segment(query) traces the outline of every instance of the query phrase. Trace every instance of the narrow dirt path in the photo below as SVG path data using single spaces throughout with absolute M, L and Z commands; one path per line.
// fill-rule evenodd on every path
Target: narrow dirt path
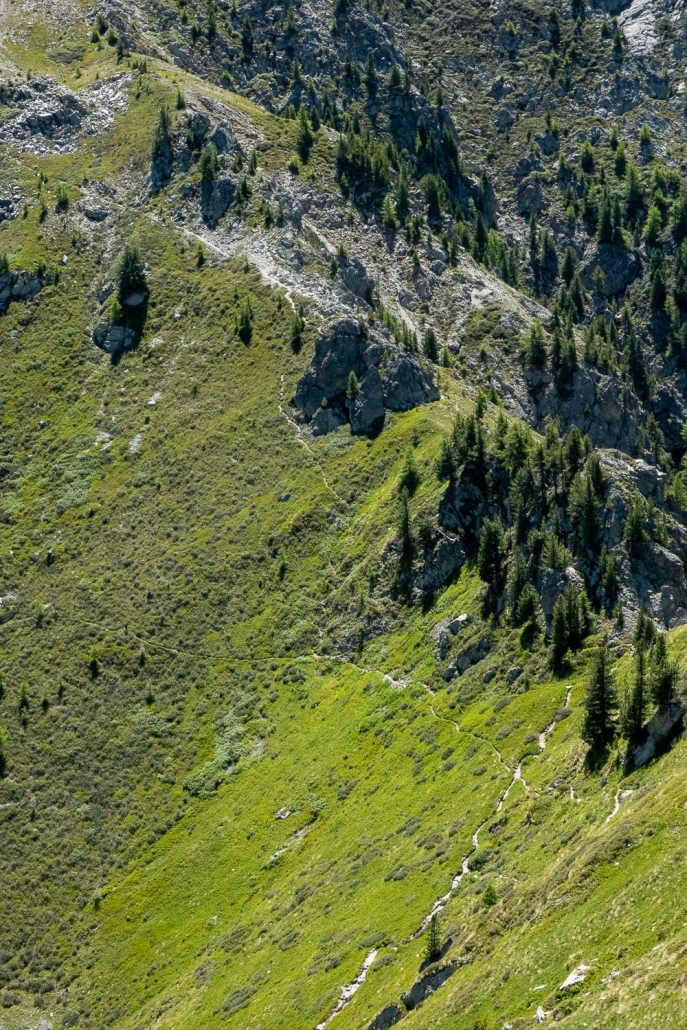
M 555 718 L 549 726 L 539 734 L 539 747 L 542 752 L 546 746 L 546 737 L 555 727 L 556 723 Z M 573 686 L 569 685 L 567 688 L 566 698 L 564 707 L 569 707 Z
M 342 1010 L 350 1000 L 367 977 L 367 972 L 377 956 L 377 949 L 372 949 L 365 958 L 361 970 L 356 979 L 343 987 L 338 1003 L 325 1020 L 321 1022 L 317 1025 L 317 1030 L 324 1030 L 328 1025 Z
M 295 432 L 295 440 L 308 452 L 321 476 L 325 486 L 341 504 L 347 504 L 344 500 L 329 483 L 325 473 L 317 457 L 308 444 L 303 438 L 301 428 L 295 420 L 291 418 L 284 409 L 284 381 L 285 377 L 283 372 L 280 377 L 279 410 L 282 415 L 290 426 Z
M 419 928 L 401 943 L 408 944 L 418 939 L 426 930 L 432 918 L 443 910 L 466 875 L 470 872 L 469 863 L 469 856 L 463 856 L 461 870 L 452 879 L 449 891 L 436 900 L 431 909 L 422 920 Z M 338 1003 L 327 1018 L 317 1026 L 316 1030 L 323 1030 L 344 1008 L 366 978 L 367 972 L 377 956 L 377 950 L 373 949 L 367 956 L 360 973 L 356 979 L 343 988 Z M 516 763 L 510 784 L 496 802 L 495 814 L 500 812 L 514 785 L 517 781 L 521 782 L 526 792 L 530 791 L 522 775 L 522 762 L 525 756 Z M 457 733 L 464 733 L 483 742 L 489 743 L 506 769 L 510 771 L 497 748 L 486 738 L 461 729 L 458 724 L 436 713 L 434 706 L 430 702 L 430 709 L 435 719 L 452 724 Z M 479 835 L 492 817 L 488 817 L 477 828 L 472 836 L 473 853 L 479 849 Z M 546 742 L 546 736 L 556 725 L 555 720 L 539 734 L 540 748 L 543 752 Z M 565 705 L 569 705 L 573 687 L 568 686 Z M 435 694 L 426 684 L 422 685 L 431 698 Z M 369 672 L 377 670 L 364 670 L 357 666 L 358 671 Z
M 605 824 L 608 824 L 613 817 L 619 812 L 621 799 L 631 796 L 634 791 L 629 789 L 623 790 L 619 788 L 615 794 L 614 803 L 614 807 L 611 813 L 605 818 Z

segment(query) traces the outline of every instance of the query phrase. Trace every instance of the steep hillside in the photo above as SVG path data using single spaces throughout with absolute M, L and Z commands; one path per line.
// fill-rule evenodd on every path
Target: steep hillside
M 19 4 L 0 3 L 0 1029 L 198 1027 L 480 1030 L 542 1022 L 609 1028 L 680 1025 L 687 972 L 683 707 L 687 616 L 686 345 L 687 194 L 684 181 L 684 13 L 671 3 L 579 4 L 327 3 Z

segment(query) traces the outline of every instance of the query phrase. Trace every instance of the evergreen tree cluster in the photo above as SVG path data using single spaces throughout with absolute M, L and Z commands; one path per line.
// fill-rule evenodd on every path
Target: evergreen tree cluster
M 449 484 L 443 503 L 457 506 L 464 545 L 476 560 L 477 571 L 484 583 L 483 612 L 486 617 L 505 615 L 513 625 L 522 628 L 521 641 L 527 647 L 541 627 L 539 594 L 548 571 L 575 567 L 584 577 L 584 589 L 569 582 L 555 603 L 551 623 L 551 662 L 555 672 L 563 674 L 571 657 L 593 629 L 595 611 L 623 619 L 618 599 L 621 586 L 616 555 L 603 546 L 603 512 L 608 480 L 592 442 L 575 427 L 562 437 L 556 422 L 549 425 L 543 440 L 537 441 L 527 426 L 518 420 L 508 421 L 500 410 L 494 431 L 487 436 L 482 422 L 487 398 L 481 394 L 474 414 L 456 416 L 451 435 L 443 440 L 436 467 L 438 478 Z M 661 534 L 661 513 L 638 495 L 631 498 L 623 538 L 630 557 L 640 557 L 649 538 Z

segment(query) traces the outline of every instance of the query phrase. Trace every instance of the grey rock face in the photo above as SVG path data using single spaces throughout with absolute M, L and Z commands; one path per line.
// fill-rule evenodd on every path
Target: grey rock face
M 352 433 L 369 433 L 379 429 L 383 425 L 384 415 L 384 397 L 381 377 L 376 367 L 372 365 L 360 383 L 358 394 L 351 403 L 349 413 Z
M 93 343 L 106 353 L 115 354 L 133 348 L 136 342 L 136 335 L 134 331 L 122 326 L 111 326 L 107 321 L 101 321 L 96 327 L 93 333 Z
M 658 747 L 672 736 L 679 727 L 683 717 L 683 708 L 678 704 L 674 703 L 660 706 L 645 728 L 646 736 L 644 741 L 634 749 L 632 756 L 635 768 L 639 768 L 654 757 Z
M 438 399 L 439 393 L 430 370 L 414 356 L 403 351 L 378 332 L 367 333 L 354 318 L 340 317 L 327 324 L 316 341 L 314 358 L 298 385 L 294 401 L 307 421 L 311 421 L 325 399 L 340 413 L 346 409 L 345 398 L 350 373 L 354 372 L 360 384 L 360 392 L 351 407 L 349 418 L 354 432 L 368 432 L 382 424 L 385 409 L 406 410 L 418 404 Z M 319 433 L 331 421 L 330 416 L 319 416 L 317 423 Z
M 402 411 L 439 399 L 439 391 L 430 373 L 411 355 L 400 350 L 395 356 L 386 355 L 392 359 L 382 367 L 385 406 L 391 410 Z
M 422 571 L 415 579 L 415 586 L 422 592 L 439 589 L 451 580 L 461 569 L 465 561 L 465 552 L 462 542 L 458 539 L 443 538 L 432 550 L 425 553 L 423 559 Z M 449 631 L 454 634 L 460 631 L 456 627 L 460 620 L 453 620 L 449 627 Z
M 346 422 L 345 415 L 341 413 L 332 406 L 327 405 L 326 407 L 318 409 L 314 415 L 311 424 L 312 431 L 314 436 L 324 435 L 333 431 Z
M 31 300 L 42 288 L 43 280 L 27 272 L 10 271 L 0 275 L 0 313 L 4 313 L 13 300 L 22 301 Z
M 642 270 L 641 260 L 635 251 L 629 251 L 619 247 L 615 247 L 610 244 L 599 244 L 589 253 L 585 257 L 580 268 L 580 275 L 585 286 L 589 289 L 593 288 L 592 276 L 598 264 L 604 274 L 604 281 L 603 292 L 606 297 L 611 297 L 621 292 L 641 274 Z
M 632 612 L 643 606 L 656 621 L 668 630 L 687 623 L 687 584 L 683 559 L 676 554 L 656 542 L 651 542 L 646 545 L 644 556 L 635 562 L 633 567 L 624 571 L 624 578 L 625 585 L 621 595 L 622 604 Z
M 235 179 L 231 176 L 222 176 L 213 182 L 204 184 L 201 193 L 201 210 L 203 218 L 210 226 L 214 227 L 227 210 L 234 198 L 236 186 Z
M 347 258 L 340 261 L 338 267 L 338 275 L 350 291 L 357 297 L 367 302 L 374 286 L 374 281 L 368 274 L 362 262 L 356 258 Z
M 519 184 L 516 195 L 516 199 L 518 211 L 521 215 L 540 214 L 548 205 L 541 184 L 535 179 L 526 178 Z

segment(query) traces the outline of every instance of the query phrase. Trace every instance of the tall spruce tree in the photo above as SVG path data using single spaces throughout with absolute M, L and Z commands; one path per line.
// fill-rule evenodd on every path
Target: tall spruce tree
M 666 643 L 666 638 L 664 634 L 658 633 L 652 650 L 650 660 L 650 683 L 652 700 L 659 705 L 667 704 L 671 701 L 677 677 L 677 667 L 669 661 Z
M 481 535 L 478 554 L 478 572 L 482 580 L 487 583 L 488 589 L 484 605 L 484 614 L 495 614 L 498 609 L 498 603 L 505 586 L 506 578 L 505 545 L 503 526 L 498 518 L 491 520 L 487 518 L 484 522 Z
M 425 950 L 425 960 L 430 963 L 435 961 L 441 957 L 441 941 L 438 917 L 436 912 L 431 917 L 427 931 Z
M 635 658 L 635 678 L 626 700 L 623 724 L 624 731 L 631 743 L 635 743 L 641 738 L 644 717 L 647 701 L 646 664 L 646 647 L 644 641 L 640 641 L 636 649 Z
M 599 749 L 609 743 L 613 735 L 613 727 L 611 719 L 615 704 L 615 691 L 609 664 L 605 640 L 594 657 L 589 677 L 585 702 L 585 715 L 581 737 L 594 749 Z

